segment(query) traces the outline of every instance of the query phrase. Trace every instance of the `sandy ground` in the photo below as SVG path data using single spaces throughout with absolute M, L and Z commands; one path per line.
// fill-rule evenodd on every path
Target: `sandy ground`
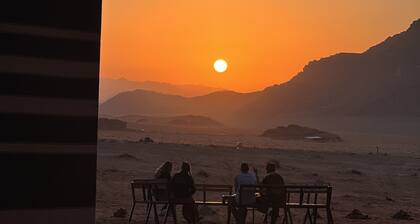
M 138 178 L 150 178 L 155 170 L 162 162 L 169 160 L 175 162 L 175 170 L 178 170 L 180 163 L 185 160 L 191 162 L 196 183 L 231 184 L 238 171 L 240 162 L 245 160 L 262 172 L 266 161 L 275 160 L 281 165 L 278 171 L 288 183 L 330 183 L 333 187 L 333 215 L 336 223 L 420 223 L 420 148 L 417 139 L 398 136 L 372 136 L 353 134 L 342 135 L 345 141 L 340 143 L 322 143 L 291 141 L 275 141 L 253 135 L 227 134 L 222 132 L 209 135 L 203 134 L 151 132 L 147 133 L 131 132 L 101 131 L 99 136 L 98 153 L 97 184 L 97 223 L 127 223 L 128 218 L 113 218 L 113 212 L 119 208 L 130 210 L 131 204 L 130 180 Z M 201 208 L 204 219 L 202 223 L 225 223 L 225 208 Z M 344 217 L 354 209 L 358 209 L 369 216 L 370 220 L 351 220 Z M 409 221 L 392 220 L 391 216 L 401 209 L 408 211 L 415 220 Z M 135 212 L 134 223 L 142 223 L 145 208 L 140 206 Z M 159 143 L 145 144 L 133 142 L 144 136 L 150 136 Z M 297 223 L 301 223 L 302 211 L 292 211 Z M 238 142 L 242 142 L 245 147 L 240 149 L 233 147 Z M 327 221 L 322 210 L 320 223 Z M 206 178 L 199 174 L 205 172 L 210 176 Z M 261 223 L 262 219 L 258 216 L 255 223 Z M 376 153 L 377 145 L 381 151 Z

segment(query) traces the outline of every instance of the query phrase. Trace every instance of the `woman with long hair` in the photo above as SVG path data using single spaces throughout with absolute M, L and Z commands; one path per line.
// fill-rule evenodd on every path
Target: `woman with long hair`
M 196 190 L 193 178 L 191 174 L 191 168 L 189 163 L 183 162 L 181 167 L 181 171 L 175 175 L 172 179 L 171 184 L 173 195 L 178 203 L 183 204 L 183 215 L 185 219 L 188 223 L 194 223 L 192 224 L 198 223 L 198 211 L 197 207 L 194 203 L 193 196 Z
M 173 168 L 172 162 L 168 161 L 167 161 L 163 163 L 156 169 L 154 176 L 155 179 L 159 179 L 164 180 L 168 182 L 169 185 L 171 178 L 172 166 Z M 165 189 L 152 189 L 153 196 L 159 201 L 166 200 L 170 199 L 169 198 L 169 192 L 167 188 Z M 161 215 L 163 215 L 164 211 L 167 207 L 167 206 L 165 203 L 161 209 Z
M 172 166 L 172 162 L 168 161 L 167 161 L 163 163 L 156 169 L 154 176 L 155 179 L 167 179 L 169 181 L 171 178 Z

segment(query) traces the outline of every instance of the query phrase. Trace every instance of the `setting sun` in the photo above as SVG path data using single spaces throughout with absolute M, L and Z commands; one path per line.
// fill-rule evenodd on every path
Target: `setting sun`
M 227 62 L 226 61 L 222 59 L 219 59 L 214 62 L 213 66 L 216 72 L 217 72 L 221 73 L 226 71 L 228 66 Z

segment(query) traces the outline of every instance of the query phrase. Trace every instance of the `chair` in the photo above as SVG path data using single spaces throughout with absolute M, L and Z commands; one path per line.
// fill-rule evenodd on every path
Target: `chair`
M 155 223 L 159 224 L 159 219 L 157 211 L 157 204 L 169 204 L 169 184 L 167 180 L 161 179 L 136 179 L 131 182 L 132 198 L 132 207 L 130 213 L 129 219 L 129 223 L 132 221 L 133 213 L 137 203 L 146 204 L 146 218 L 145 223 L 147 224 L 149 220 L 152 208 L 154 212 L 154 217 Z M 164 193 L 158 197 L 158 192 Z
M 239 196 L 237 199 L 237 207 L 243 207 L 250 208 L 253 213 L 253 223 L 255 223 L 255 214 L 254 216 L 255 209 L 260 210 L 267 210 L 268 213 L 268 208 L 283 208 L 283 212 L 284 214 L 282 223 L 293 223 L 289 209 L 286 205 L 286 197 L 285 186 L 281 185 L 265 185 L 261 184 L 259 185 L 241 185 L 239 191 Z M 264 220 L 267 221 L 267 214 L 266 212 Z M 275 199 L 273 201 L 273 194 Z
M 308 222 L 311 224 L 316 224 L 318 216 L 318 209 L 326 209 L 327 224 L 333 224 L 333 218 L 331 210 L 331 205 L 332 187 L 327 185 L 325 186 L 313 185 L 315 186 L 307 185 L 286 185 L 287 197 L 287 208 L 302 208 L 306 209 L 304 220 L 304 224 Z

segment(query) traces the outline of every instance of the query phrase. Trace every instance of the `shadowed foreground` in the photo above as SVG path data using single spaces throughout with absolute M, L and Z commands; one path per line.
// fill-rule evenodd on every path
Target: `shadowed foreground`
M 175 170 L 179 169 L 180 163 L 184 160 L 190 161 L 192 165 L 194 178 L 197 183 L 231 184 L 234 177 L 238 172 L 239 163 L 244 160 L 255 166 L 262 172 L 266 161 L 275 160 L 280 164 L 279 172 L 284 178 L 287 183 L 330 183 L 333 187 L 333 212 L 335 223 L 360 223 L 362 220 L 352 220 L 344 217 L 354 209 L 358 209 L 369 216 L 369 220 L 363 220 L 363 223 L 396 223 L 391 217 L 401 209 L 409 212 L 415 221 L 400 221 L 414 223 L 420 219 L 420 203 L 417 198 L 420 193 L 420 177 L 420 157 L 405 155 L 394 155 L 359 153 L 322 152 L 295 150 L 267 149 L 249 148 L 236 149 L 232 147 L 171 144 L 149 144 L 124 142 L 106 143 L 99 143 L 97 179 L 97 223 L 126 223 L 128 218 L 121 218 L 113 217 L 113 213 L 119 208 L 130 209 L 131 205 L 130 180 L 137 178 L 150 178 L 158 165 L 164 161 L 171 160 L 175 162 Z M 226 211 L 224 207 L 209 207 L 200 209 L 201 215 L 205 217 L 202 223 L 225 223 Z M 142 223 L 145 208 L 140 206 L 136 209 L 134 219 L 136 223 Z M 292 211 L 297 223 L 303 216 L 303 211 Z M 325 222 L 325 217 L 322 210 L 320 222 Z M 257 224 L 263 218 L 256 216 Z

